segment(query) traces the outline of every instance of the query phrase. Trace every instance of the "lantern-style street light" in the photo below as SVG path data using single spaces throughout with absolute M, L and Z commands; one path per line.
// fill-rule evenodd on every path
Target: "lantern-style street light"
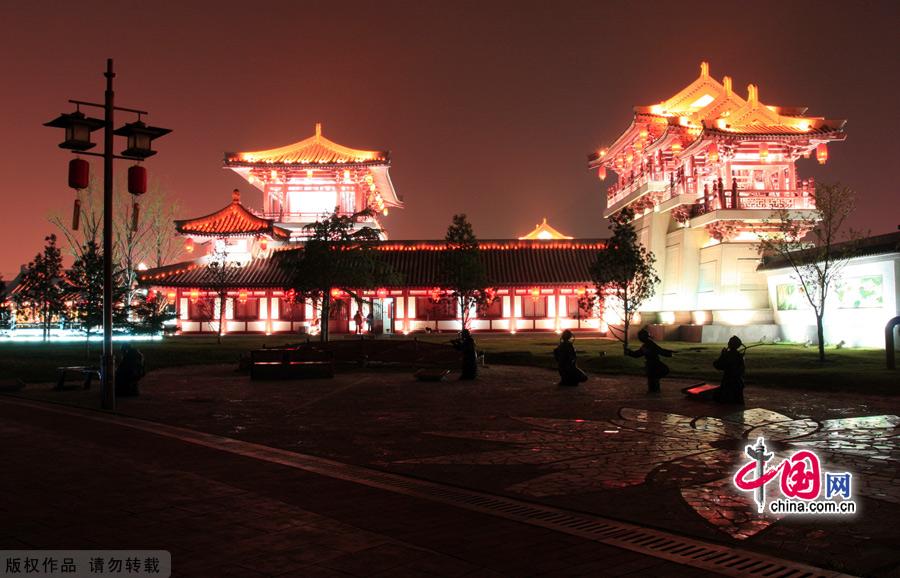
M 91 132 L 104 126 L 104 121 L 99 119 L 86 117 L 79 109 L 72 113 L 64 113 L 55 119 L 44 124 L 45 126 L 65 129 L 65 139 L 58 147 L 77 151 L 84 151 L 92 148 L 97 145 L 91 141 Z
M 153 140 L 171 132 L 170 129 L 149 126 L 145 125 L 141 120 L 131 123 L 127 123 L 122 127 L 114 131 L 114 134 L 127 137 L 127 148 L 120 154 L 124 157 L 139 160 L 145 159 L 158 153 L 150 148 Z
M 152 140 L 172 131 L 168 129 L 146 126 L 140 119 L 140 115 L 149 114 L 144 111 L 114 106 L 113 80 L 115 76 L 112 59 L 107 59 L 105 96 L 103 104 L 70 100 L 77 107 L 75 112 L 62 115 L 44 125 L 65 130 L 65 140 L 58 146 L 71 150 L 77 154 L 102 157 L 104 162 L 103 181 L 104 202 L 103 225 L 103 258 L 104 264 L 103 287 L 103 348 L 101 368 L 102 388 L 101 395 L 103 409 L 115 410 L 114 360 L 112 346 L 113 274 L 113 159 L 142 160 L 157 153 L 150 148 Z M 129 172 L 129 192 L 140 195 L 146 188 L 146 173 L 144 167 L 131 167 L 139 169 Z M 76 189 L 83 188 L 88 175 L 88 167 L 79 163 L 70 167 L 70 184 L 74 183 Z M 114 116 L 116 110 L 138 114 L 138 120 L 114 131 Z M 91 140 L 91 132 L 103 127 L 104 131 L 103 153 L 85 152 L 96 146 Z M 128 141 L 126 150 L 119 156 L 113 153 L 113 135 L 127 136 Z M 80 105 L 104 109 L 103 119 L 86 117 L 80 110 Z

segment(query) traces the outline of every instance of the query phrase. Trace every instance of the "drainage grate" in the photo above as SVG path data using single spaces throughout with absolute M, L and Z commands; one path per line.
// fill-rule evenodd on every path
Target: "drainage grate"
M 37 408 L 120 425 L 252 458 L 300 469 L 325 476 L 361 484 L 409 496 L 432 500 L 478 512 L 549 529 L 726 576 L 756 578 L 847 578 L 848 575 L 774 557 L 685 537 L 636 525 L 509 498 L 379 471 L 312 456 L 129 417 L 117 416 L 90 411 L 6 398 L 10 402 Z

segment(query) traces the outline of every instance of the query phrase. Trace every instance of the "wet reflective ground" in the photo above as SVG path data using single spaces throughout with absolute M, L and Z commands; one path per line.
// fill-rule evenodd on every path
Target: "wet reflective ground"
M 557 388 L 555 373 L 535 368 L 489 367 L 477 382 L 421 383 L 402 373 L 351 373 L 330 381 L 253 383 L 229 367 L 182 368 L 151 373 L 145 381 L 141 398 L 120 403 L 123 413 L 279 447 L 643 523 L 709 539 L 738 542 L 743 546 L 860 574 L 893 575 L 900 573 L 896 544 L 900 542 L 900 478 L 898 438 L 898 398 L 772 389 L 746 391 L 746 408 L 720 406 L 684 399 L 678 390 L 691 382 L 664 380 L 662 396 L 648 397 L 642 379 L 630 377 L 598 377 L 577 388 Z M 783 517 L 757 513 L 751 494 L 734 489 L 731 476 L 746 462 L 745 445 L 763 435 L 776 463 L 804 448 L 818 453 L 824 471 L 853 473 L 853 495 L 861 511 L 852 517 Z M 30 387 L 26 395 L 91 406 L 97 393 L 70 392 L 56 393 Z M 777 482 L 767 491 L 776 495 Z

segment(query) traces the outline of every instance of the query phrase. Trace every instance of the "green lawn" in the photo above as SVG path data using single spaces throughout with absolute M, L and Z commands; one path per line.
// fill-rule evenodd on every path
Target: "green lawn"
M 826 364 L 818 364 L 815 348 L 784 344 L 757 347 L 747 353 L 747 382 L 753 385 L 835 390 L 895 395 L 900 392 L 898 373 L 885 370 L 884 351 L 875 349 L 829 349 Z M 162 341 L 138 343 L 149 369 L 197 364 L 237 363 L 240 355 L 263 345 L 273 346 L 298 340 L 283 336 L 226 336 L 220 346 L 213 337 L 174 337 Z M 96 364 L 99 356 L 99 343 L 92 343 L 89 357 L 83 343 L 0 343 L 0 380 L 20 379 L 27 382 L 49 382 L 55 380 L 55 368 L 64 365 Z M 479 349 L 487 351 L 487 363 L 553 367 L 552 350 L 557 342 L 557 335 L 483 335 L 475 335 Z M 640 374 L 643 369 L 642 361 L 623 357 L 620 343 L 607 339 L 580 337 L 575 339 L 581 365 L 587 372 L 605 374 Z M 664 342 L 664 346 L 675 351 L 675 356 L 665 361 L 671 366 L 671 377 L 716 381 L 720 375 L 711 365 L 722 345 L 675 342 Z M 433 342 L 448 342 L 453 335 L 420 335 L 419 340 Z

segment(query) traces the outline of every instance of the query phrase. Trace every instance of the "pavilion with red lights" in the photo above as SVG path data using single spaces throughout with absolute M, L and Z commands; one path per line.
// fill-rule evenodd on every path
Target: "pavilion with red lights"
M 329 214 L 350 215 L 370 209 L 357 225 L 382 229 L 377 219 L 392 207 L 403 207 L 388 174 L 390 155 L 385 151 L 355 150 L 324 138 L 320 124 L 313 136 L 292 145 L 266 151 L 226 154 L 224 166 L 238 173 L 263 193 L 262 210 L 258 212 L 244 205 L 239 191 L 234 190 L 230 204 L 206 216 L 175 221 L 176 231 L 185 238 L 185 251 L 196 256 L 193 260 L 141 272 L 139 282 L 164 296 L 175 306 L 179 333 L 218 333 L 220 325 L 224 333 L 316 333 L 321 309 L 315 299 L 296 300 L 289 292 L 287 275 L 278 263 L 289 251 L 302 250 L 306 226 Z M 583 297 L 593 290 L 589 270 L 603 241 L 571 238 L 544 222 L 519 239 L 481 241 L 480 252 L 495 299 L 472 314 L 469 328 L 476 331 L 527 331 L 598 330 L 603 324 Z M 372 312 L 374 329 L 380 333 L 407 333 L 419 331 L 458 331 L 462 324 L 458 307 L 437 284 L 442 264 L 443 241 L 389 241 L 385 232 L 376 247 L 385 263 L 398 273 L 404 284 L 359 292 L 361 302 L 335 289 L 329 323 L 332 333 L 356 332 L 355 316 L 359 307 L 364 318 Z M 219 317 L 221 291 L 213 287 L 208 264 L 212 255 L 220 255 L 237 266 L 228 282 L 223 322 Z

